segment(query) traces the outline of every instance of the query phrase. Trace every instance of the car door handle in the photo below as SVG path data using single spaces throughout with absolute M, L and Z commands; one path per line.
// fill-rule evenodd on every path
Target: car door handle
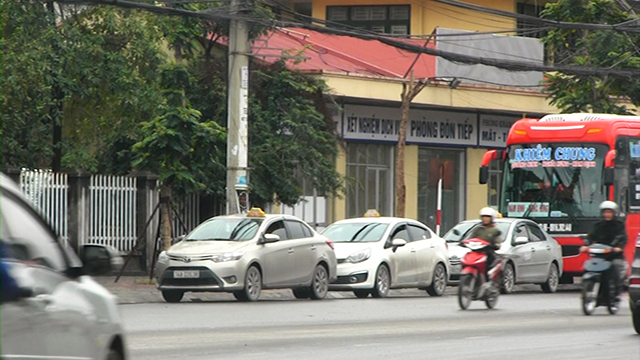
M 536 252 L 536 249 L 535 248 L 531 248 L 531 252 Z
M 411 253 L 415 253 L 416 252 L 415 248 L 414 248 L 410 249 L 410 251 Z
M 429 248 L 430 247 L 431 248 L 435 248 L 435 244 L 430 244 Z
M 548 246 L 545 248 L 550 251 L 552 249 L 550 248 L 552 247 Z
M 290 254 L 294 253 L 294 249 L 290 248 L 288 251 L 289 255 Z
M 312 245 L 311 248 L 312 251 L 315 251 L 316 250 L 316 246 L 314 245 Z

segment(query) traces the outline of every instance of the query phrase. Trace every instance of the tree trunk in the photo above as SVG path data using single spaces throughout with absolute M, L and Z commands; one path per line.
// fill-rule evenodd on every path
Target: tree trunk
M 406 189 L 404 171 L 404 157 L 406 142 L 406 132 L 409 115 L 409 111 L 411 100 L 411 94 L 413 85 L 412 82 L 403 84 L 400 127 L 399 130 L 399 137 L 397 147 L 395 167 L 396 206 L 396 211 L 395 216 L 400 217 L 405 217 L 406 197 Z
M 171 221 L 171 210 L 170 206 L 171 196 L 171 187 L 163 184 L 160 190 L 160 237 L 163 251 L 167 250 L 171 245 L 172 240 Z

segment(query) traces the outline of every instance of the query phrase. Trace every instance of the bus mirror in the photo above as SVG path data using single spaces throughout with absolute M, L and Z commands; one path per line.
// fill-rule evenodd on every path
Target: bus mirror
M 479 170 L 479 183 L 482 184 L 486 184 L 488 181 L 489 174 L 488 167 L 486 166 L 481 166 Z
M 606 167 L 605 169 L 604 167 L 604 185 L 606 186 L 610 186 L 614 184 L 614 168 L 610 167 Z

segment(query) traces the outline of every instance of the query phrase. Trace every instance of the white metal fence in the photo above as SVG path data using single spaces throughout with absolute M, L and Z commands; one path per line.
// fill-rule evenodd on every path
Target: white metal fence
M 24 194 L 40 212 L 44 219 L 48 221 L 54 230 L 63 241 L 68 241 L 67 224 L 67 207 L 68 179 L 66 174 L 60 173 L 54 173 L 49 170 L 40 170 L 22 169 L 20 173 L 20 179 L 19 184 Z
M 90 218 L 89 243 L 93 243 L 112 246 L 123 252 L 131 250 L 135 244 L 137 231 L 136 226 L 136 178 L 124 176 L 96 175 L 90 177 L 90 209 L 89 214 Z

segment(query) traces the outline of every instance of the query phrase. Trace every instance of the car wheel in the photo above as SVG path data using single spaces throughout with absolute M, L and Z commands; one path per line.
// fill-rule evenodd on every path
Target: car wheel
M 115 349 L 110 349 L 107 358 L 107 360 L 122 360 L 123 358 L 119 351 L 118 351 Z
M 318 264 L 314 272 L 314 275 L 310 289 L 310 298 L 313 300 L 321 300 L 325 298 L 327 294 L 328 290 L 329 282 L 329 277 L 327 269 L 322 265 Z
M 165 301 L 169 303 L 177 303 L 181 301 L 183 297 L 184 293 L 185 292 L 173 290 L 163 290 L 162 292 L 162 296 Z
M 385 265 L 380 265 L 376 273 L 375 283 L 371 293 L 374 298 L 382 298 L 387 297 L 390 287 L 390 273 L 388 267 Z
M 296 299 L 307 299 L 310 297 L 310 293 L 309 289 L 305 288 L 294 288 L 296 289 L 292 289 L 293 294 Z
M 515 273 L 513 265 L 509 261 L 506 265 L 503 271 L 502 276 L 503 281 L 500 290 L 501 294 L 508 294 L 512 293 L 515 283 Z
M 447 284 L 447 273 L 445 268 L 442 263 L 438 263 L 435 268 L 434 271 L 431 285 L 426 289 L 427 293 L 431 296 L 441 296 L 444 294 Z
M 558 266 L 554 263 L 552 263 L 549 272 L 548 277 L 546 282 L 541 285 L 542 290 L 546 293 L 555 293 L 557 290 L 559 282 L 559 273 Z
M 244 288 L 242 291 L 242 300 L 247 301 L 254 302 L 258 300 L 260 296 L 262 287 L 262 283 L 261 274 L 259 270 L 256 266 L 252 266 L 248 268 L 245 277 L 245 281 Z
M 353 292 L 356 297 L 362 299 L 362 298 L 366 298 L 369 296 L 371 292 L 368 290 L 354 290 L 354 292 Z
M 632 309 L 632 320 L 636 333 L 640 334 L 640 309 L 636 309 L 634 312 Z

